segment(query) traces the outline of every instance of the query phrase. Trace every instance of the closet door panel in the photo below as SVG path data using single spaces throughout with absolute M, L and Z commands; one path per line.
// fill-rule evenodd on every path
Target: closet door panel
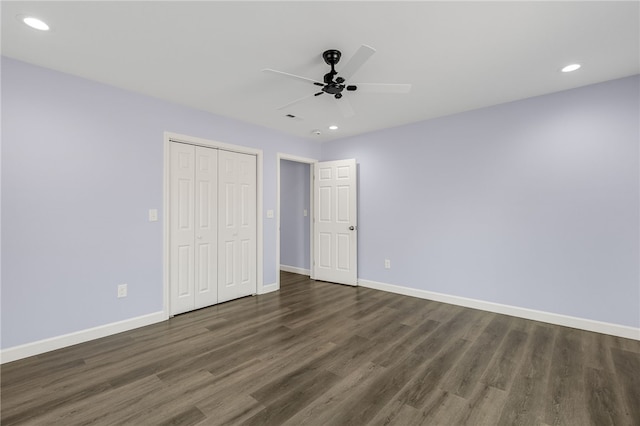
M 218 175 L 217 169 L 218 165 L 218 151 L 214 149 L 201 147 L 195 147 L 196 166 L 195 171 L 195 253 L 195 309 L 215 304 L 218 300 L 217 281 L 217 220 L 218 204 L 217 199 L 218 185 L 217 181 Z
M 220 193 L 225 195 L 220 198 L 219 237 L 219 266 L 218 272 L 219 282 L 219 302 L 225 301 L 256 293 L 256 157 L 251 155 L 219 151 L 219 183 Z
M 176 143 L 172 143 L 170 155 L 170 194 L 171 198 L 170 215 L 170 266 L 171 314 L 173 315 L 194 309 L 194 288 L 195 246 L 194 242 L 195 234 L 194 216 L 195 158 L 195 147 L 190 145 Z

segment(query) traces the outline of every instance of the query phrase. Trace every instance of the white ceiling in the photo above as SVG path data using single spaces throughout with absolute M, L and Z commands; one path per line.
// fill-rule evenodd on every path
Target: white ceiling
M 88 1 L 52 2 L 2 1 L 2 54 L 6 56 L 306 138 L 329 140 L 595 83 L 640 73 L 639 2 L 402 2 L 398 1 L 378 2 L 243 2 L 183 1 L 161 2 L 98 2 Z M 268 67 L 320 80 L 329 69 L 320 55 L 326 49 L 340 49 L 343 54 L 342 65 L 364 43 L 378 51 L 353 77 L 353 83 L 412 83 L 410 94 L 346 93 L 357 115 L 345 119 L 329 95 L 309 99 L 281 112 L 275 108 L 318 90 L 315 86 L 260 71 Z M 45 33 L 28 28 L 15 18 L 20 14 L 30 14 L 45 20 L 53 29 Z M 558 68 L 575 61 L 584 65 L 579 71 L 565 75 Z M 284 117 L 287 112 L 303 118 L 299 121 Z M 339 131 L 328 131 L 329 124 L 340 125 Z M 310 132 L 319 128 L 324 133 L 317 138 Z

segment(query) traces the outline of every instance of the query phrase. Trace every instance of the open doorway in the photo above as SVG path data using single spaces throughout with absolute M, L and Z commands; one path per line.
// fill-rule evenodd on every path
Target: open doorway
M 281 159 L 280 182 L 281 195 L 280 200 L 280 269 L 286 271 L 310 276 L 310 219 L 311 215 L 310 208 L 310 165 Z
M 276 264 L 277 270 L 277 285 L 280 289 L 280 271 L 292 272 L 313 277 L 313 250 L 313 198 L 312 177 L 313 165 L 317 160 L 279 154 L 277 175 L 278 179 L 278 207 L 277 211 L 278 227 Z

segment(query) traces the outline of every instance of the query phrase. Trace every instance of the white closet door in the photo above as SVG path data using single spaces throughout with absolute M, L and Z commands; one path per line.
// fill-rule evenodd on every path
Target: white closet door
M 170 208 L 170 266 L 171 314 L 173 315 L 195 309 L 194 286 L 194 268 L 195 264 L 194 247 L 195 232 L 194 219 L 195 153 L 195 146 L 177 143 L 170 143 L 170 195 L 171 199 Z
M 221 302 L 256 293 L 256 248 L 257 244 L 256 233 L 256 156 L 230 152 L 220 150 L 218 155 L 219 159 L 219 187 L 218 198 L 219 202 L 218 251 L 219 256 L 218 277 L 218 301 Z
M 217 214 L 218 208 L 217 195 L 218 185 L 217 181 L 218 173 L 218 151 L 214 149 L 195 146 L 195 253 L 195 309 L 218 303 L 217 278 Z

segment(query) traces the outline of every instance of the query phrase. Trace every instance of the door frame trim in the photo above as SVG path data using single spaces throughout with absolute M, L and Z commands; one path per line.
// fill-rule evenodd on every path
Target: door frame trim
M 263 150 L 236 145 L 165 131 L 164 136 L 163 196 L 163 308 L 166 318 L 170 318 L 170 277 L 169 273 L 170 255 L 170 247 L 169 243 L 170 231 L 170 143 L 175 142 L 223 150 L 256 156 L 256 232 L 256 287 L 255 294 L 260 294 L 264 292 L 263 273 L 263 257 L 264 253 L 263 230 L 263 219 L 262 215 L 263 205 Z
M 314 165 L 320 160 L 277 152 L 276 175 L 277 179 L 276 186 L 276 224 L 277 228 L 276 237 L 276 285 L 274 291 L 280 289 L 280 266 L 281 231 L 280 233 L 281 225 L 281 160 L 291 161 L 310 165 L 310 204 L 309 208 L 310 220 L 310 278 L 314 279 L 315 274 L 314 255 L 314 183 L 313 175 L 314 173 Z

